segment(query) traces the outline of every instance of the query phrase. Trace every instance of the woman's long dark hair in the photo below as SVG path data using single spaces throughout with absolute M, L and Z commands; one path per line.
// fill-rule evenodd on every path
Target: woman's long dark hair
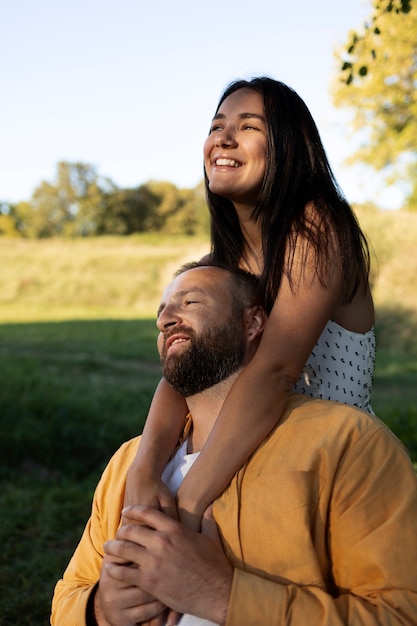
M 306 257 L 310 245 L 315 250 L 317 276 L 325 284 L 324 278 L 330 265 L 334 262 L 335 238 L 344 278 L 344 302 L 350 303 L 361 284 L 367 285 L 370 264 L 369 251 L 365 237 L 351 208 L 338 185 L 331 169 L 315 123 L 306 105 L 293 89 L 268 77 L 258 77 L 249 81 L 239 80 L 230 84 L 221 97 L 216 111 L 227 97 L 239 89 L 248 88 L 260 94 L 263 100 L 267 129 L 267 164 L 263 183 L 253 214 L 253 219 L 259 222 L 261 228 L 264 266 L 260 280 L 262 295 L 268 311 L 272 308 L 281 283 L 283 272 L 288 276 L 293 289 L 298 283 L 290 272 L 298 236 L 308 243 L 303 248 Z M 245 243 L 236 212 L 231 201 L 209 191 L 207 175 L 205 176 L 207 200 L 211 216 L 211 252 L 213 261 L 236 267 L 244 255 Z M 307 203 L 312 203 L 314 211 L 306 211 Z

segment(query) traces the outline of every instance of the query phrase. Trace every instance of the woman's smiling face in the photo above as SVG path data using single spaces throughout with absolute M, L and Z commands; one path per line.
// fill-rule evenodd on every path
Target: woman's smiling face
M 262 98 L 260 94 L 251 89 L 241 88 L 227 97 L 220 106 L 212 122 L 209 136 L 204 145 L 204 160 L 205 170 L 209 183 L 210 191 L 232 201 L 238 211 L 239 205 L 253 207 L 256 203 L 266 170 L 267 141 L 267 129 Z

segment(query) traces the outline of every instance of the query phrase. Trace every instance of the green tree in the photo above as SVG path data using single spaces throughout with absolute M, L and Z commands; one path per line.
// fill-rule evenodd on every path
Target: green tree
M 159 196 L 155 195 L 148 186 L 145 184 L 136 188 L 128 189 L 115 189 L 108 194 L 105 206 L 97 223 L 97 234 L 112 234 L 127 235 L 138 232 L 143 232 L 149 230 L 156 230 L 154 217 L 157 211 L 160 200 Z
M 96 223 L 104 209 L 104 205 L 109 189 L 115 188 L 109 179 L 100 179 L 94 167 L 83 163 L 71 163 L 64 161 L 58 163 L 55 181 L 51 183 L 44 181 L 36 188 L 30 201 L 32 212 L 27 228 L 28 235 L 34 237 L 69 236 L 83 236 L 96 234 Z
M 350 162 L 362 162 L 384 173 L 388 183 L 404 181 L 409 191 L 407 197 L 408 207 L 417 207 L 417 141 L 417 13 L 409 0 L 382 1 L 374 0 L 372 16 L 360 32 L 349 32 L 347 44 L 335 53 L 341 68 L 333 89 L 333 98 L 336 106 L 350 108 L 353 113 L 351 124 L 354 131 L 359 131 L 364 140 L 358 149 L 351 157 Z
M 130 234 L 136 232 L 162 232 L 172 234 L 184 234 L 189 235 L 208 232 L 208 213 L 204 197 L 204 188 L 202 184 L 193 189 L 179 189 L 172 183 L 165 181 L 159 181 L 151 180 L 134 189 L 116 189 L 108 196 L 106 206 L 101 215 L 101 219 L 96 234 L 110 233 L 115 234 Z
M 167 223 L 171 217 L 178 213 L 181 209 L 181 192 L 172 182 L 151 180 L 146 183 L 147 190 L 158 200 L 154 209 L 149 215 L 145 225 L 145 230 L 152 231 L 164 231 Z
M 12 213 L 12 205 L 5 203 L 0 202 L 0 236 L 13 237 L 19 237 L 20 235 L 19 231 L 17 228 L 16 222 Z
M 179 190 L 179 204 L 178 209 L 169 216 L 164 227 L 164 231 L 170 234 L 183 234 L 187 235 L 202 234 L 209 234 L 209 213 L 206 202 L 204 181 L 202 180 L 194 189 L 183 189 Z
M 29 202 L 25 201 L 18 202 L 20 203 L 10 205 L 10 215 L 13 220 L 14 225 L 17 231 L 21 237 L 26 237 L 30 236 L 31 225 L 33 218 L 33 211 L 31 206 Z
M 204 197 L 204 187 L 202 183 L 194 189 L 179 189 L 172 183 L 164 181 L 150 181 L 135 188 L 125 189 L 118 188 L 109 178 L 100 177 L 93 166 L 81 162 L 73 163 L 63 161 L 58 163 L 55 178 L 52 182 L 42 181 L 34 191 L 30 201 L 8 206 L 0 207 L 0 234 L 12 234 L 33 238 L 88 236 L 111 234 L 126 235 L 139 232 L 156 232 L 192 234 L 208 232 L 208 213 Z

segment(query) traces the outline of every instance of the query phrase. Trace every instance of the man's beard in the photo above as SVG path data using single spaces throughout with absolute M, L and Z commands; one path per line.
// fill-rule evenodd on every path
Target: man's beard
M 190 397 L 203 391 L 224 380 L 232 374 L 236 372 L 243 363 L 246 349 L 245 342 L 240 324 L 229 319 L 223 326 L 204 330 L 199 337 L 191 328 L 184 328 L 180 329 L 190 337 L 190 346 L 181 354 L 166 355 L 165 343 L 161 354 L 162 372 L 164 377 L 174 388 L 180 394 L 185 397 Z M 175 334 L 180 330 L 176 329 Z

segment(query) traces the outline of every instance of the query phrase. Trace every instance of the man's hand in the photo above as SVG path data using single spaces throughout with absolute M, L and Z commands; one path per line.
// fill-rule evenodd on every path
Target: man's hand
M 178 517 L 175 500 L 171 493 L 163 481 L 157 475 L 142 468 L 131 466 L 128 471 L 124 500 L 124 507 L 134 504 L 141 504 L 155 507 L 160 509 L 173 518 L 177 519 Z M 142 626 L 163 626 L 164 622 L 162 612 L 157 617 L 141 622 Z M 176 624 L 178 620 L 178 615 L 174 612 L 169 612 L 166 617 L 166 626 L 171 626 Z M 143 594 L 148 600 L 144 602 L 148 604 L 147 611 L 153 609 L 151 598 L 148 594 Z M 129 522 L 123 516 L 120 523 L 124 525 Z M 119 560 L 119 565 L 129 565 L 128 563 L 124 563 Z M 145 613 L 145 607 L 142 605 L 142 612 Z
M 125 567 L 109 562 L 106 569 L 108 575 L 115 580 L 122 581 L 124 586 L 139 587 L 179 613 L 189 613 L 212 621 L 219 624 L 225 624 L 233 576 L 233 569 L 225 556 L 215 522 L 209 510 L 202 519 L 202 534 L 191 531 L 162 512 L 150 507 L 133 506 L 123 510 L 123 515 L 130 523 L 120 528 L 115 540 L 107 542 L 104 547 L 106 554 L 111 558 L 133 563 L 136 567 Z
M 125 582 L 126 577 L 123 572 L 132 568 L 137 567 L 115 558 L 104 555 L 99 584 L 94 599 L 94 613 L 98 626 L 135 626 L 139 623 L 148 623 L 153 626 L 162 626 L 164 605 L 159 602 L 136 586 L 132 586 Z M 118 577 L 114 578 L 108 575 L 108 570 L 110 563 L 112 568 L 116 568 L 120 571 Z

